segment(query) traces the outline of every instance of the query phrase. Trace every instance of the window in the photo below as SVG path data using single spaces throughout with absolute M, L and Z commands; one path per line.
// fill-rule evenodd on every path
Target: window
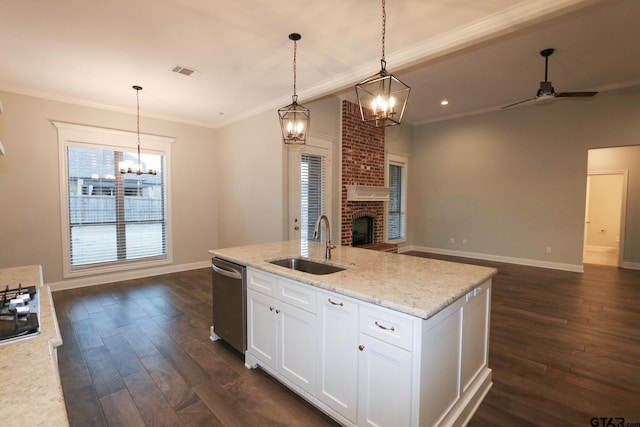
M 325 190 L 325 168 L 324 166 L 325 160 L 323 156 L 304 153 L 301 156 L 301 185 L 301 238 L 304 240 L 312 239 L 315 229 L 315 222 L 318 217 L 324 213 L 324 204 L 323 197 Z
M 398 242 L 406 240 L 406 209 L 407 165 L 408 161 L 407 157 L 391 154 L 387 154 L 387 186 L 391 188 L 389 202 L 387 203 L 385 227 L 386 236 L 386 240 Z
M 140 159 L 142 166 L 159 171 L 157 175 L 120 174 L 118 166 L 122 160 L 132 160 L 137 163 L 136 135 L 132 133 L 59 123 L 53 123 L 58 127 L 60 155 L 64 273 L 65 277 L 167 263 L 171 263 L 170 226 L 168 205 L 169 138 L 141 135 L 141 145 L 144 150 Z

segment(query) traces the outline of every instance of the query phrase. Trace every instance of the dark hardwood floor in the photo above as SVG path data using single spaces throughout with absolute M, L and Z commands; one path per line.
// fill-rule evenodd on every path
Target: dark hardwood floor
M 210 341 L 208 337 L 212 311 L 210 297 L 211 272 L 209 268 L 53 293 L 64 344 L 58 350 L 60 373 L 71 426 L 207 426 L 327 426 L 335 423 L 259 369 L 247 370 L 240 356 L 224 343 Z M 583 426 L 606 425 L 602 419 L 595 425 L 591 418 L 624 418 L 627 424 L 640 426 L 640 271 L 586 265 L 584 274 L 416 253 L 410 254 L 498 267 L 493 287 L 489 366 L 493 369 L 493 385 L 469 426 Z

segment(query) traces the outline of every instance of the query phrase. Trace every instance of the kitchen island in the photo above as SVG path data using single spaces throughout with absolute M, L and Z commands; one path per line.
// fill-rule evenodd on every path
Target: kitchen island
M 36 265 L 0 269 L 0 283 L 1 287 L 17 288 L 20 283 L 24 286 L 37 286 L 39 291 L 40 313 L 40 333 L 16 341 L 0 344 L 0 371 L 6 375 L 0 383 L 0 416 L 5 424 L 15 426 L 68 426 L 67 414 L 58 370 L 57 349 L 62 343 L 50 289 L 43 284 L 41 267 Z
M 404 425 L 408 426 L 465 425 L 491 386 L 491 371 L 487 365 L 491 282 L 496 269 L 348 247 L 333 248 L 331 260 L 324 260 L 325 244 L 302 241 L 287 241 L 240 247 L 211 250 L 212 255 L 247 266 L 247 320 L 248 348 L 245 354 L 245 366 L 259 366 L 344 425 Z M 339 266 L 345 270 L 325 275 L 314 275 L 269 263 L 282 258 L 303 258 Z

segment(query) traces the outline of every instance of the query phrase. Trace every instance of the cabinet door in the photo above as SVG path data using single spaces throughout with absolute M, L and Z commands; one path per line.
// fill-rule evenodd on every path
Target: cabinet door
M 357 415 L 358 321 L 358 306 L 356 302 L 340 295 L 322 292 L 318 292 L 318 385 L 317 395 L 318 399 L 356 425 Z
M 252 290 L 248 288 L 247 295 L 247 342 L 248 352 L 266 366 L 272 369 L 277 369 L 276 359 L 277 355 L 277 342 L 276 338 L 277 328 L 277 319 L 275 311 L 278 303 L 274 299 Z
M 471 385 L 477 376 L 487 364 L 488 352 L 489 324 L 490 302 L 490 281 L 476 288 L 468 294 L 468 300 L 464 308 L 464 314 L 462 348 L 461 381 L 463 392 Z
M 359 333 L 359 342 L 362 349 L 359 354 L 358 426 L 394 427 L 411 425 L 412 369 L 412 354 L 408 351 L 382 341 L 365 334 Z
M 285 303 L 279 302 L 276 311 L 278 320 L 279 338 L 279 355 L 278 370 L 281 375 L 307 392 L 314 395 L 316 383 L 316 319 L 315 314 L 297 308 Z

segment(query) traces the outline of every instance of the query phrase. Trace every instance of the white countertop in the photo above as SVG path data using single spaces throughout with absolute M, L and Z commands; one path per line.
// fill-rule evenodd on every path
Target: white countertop
M 210 254 L 241 264 L 275 274 L 421 318 L 426 319 L 432 316 L 477 286 L 496 274 L 497 269 L 411 256 L 343 246 L 339 246 L 332 250 L 332 260 L 324 260 L 325 244 L 295 240 L 247 246 L 209 250 Z M 286 257 L 301 257 L 346 267 L 346 270 L 325 275 L 313 275 L 270 264 L 269 261 Z
M 63 345 L 49 287 L 43 285 L 41 266 L 36 265 L 26 266 L 0 269 L 0 285 L 3 290 L 8 284 L 10 288 L 17 288 L 20 282 L 24 286 L 35 286 L 39 287 L 40 311 L 40 333 L 31 337 L 0 345 L 0 371 L 5 377 L 0 383 L 0 417 L 6 425 L 19 426 L 68 426 L 68 419 L 57 365 L 56 347 Z

